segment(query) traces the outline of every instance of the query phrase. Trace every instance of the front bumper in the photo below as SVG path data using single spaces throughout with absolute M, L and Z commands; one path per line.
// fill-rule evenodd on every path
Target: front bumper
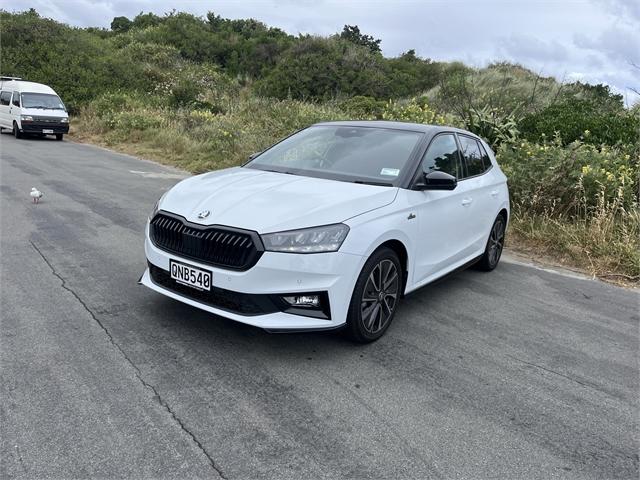
M 54 134 L 65 134 L 69 132 L 69 124 L 67 123 L 39 122 L 35 121 L 29 122 L 25 121 L 21 121 L 21 131 L 25 133 L 38 133 L 42 134 L 44 130 L 52 130 Z
M 256 265 L 246 271 L 236 271 L 218 268 L 174 255 L 158 248 L 150 241 L 147 226 L 145 250 L 149 265 L 139 282 L 161 294 L 217 315 L 271 331 L 292 330 L 319 330 L 337 328 L 345 323 L 352 292 L 359 273 L 366 259 L 361 256 L 338 252 L 315 254 L 297 254 L 265 252 Z M 170 258 L 212 272 L 212 288 L 223 293 L 223 297 L 216 296 L 214 301 L 203 301 L 196 289 L 191 295 L 188 287 L 178 290 L 168 288 L 152 278 L 150 269 L 154 269 L 154 276 L 158 281 L 158 274 L 168 273 Z M 317 318 L 270 309 L 267 300 L 272 296 L 310 292 L 327 292 L 330 308 L 330 318 Z

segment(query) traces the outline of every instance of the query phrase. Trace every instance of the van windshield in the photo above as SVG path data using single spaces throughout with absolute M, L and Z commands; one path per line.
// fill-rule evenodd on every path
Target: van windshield
M 22 104 L 22 108 L 31 108 L 56 109 L 65 110 L 65 107 L 58 95 L 37 93 L 22 93 L 21 96 Z

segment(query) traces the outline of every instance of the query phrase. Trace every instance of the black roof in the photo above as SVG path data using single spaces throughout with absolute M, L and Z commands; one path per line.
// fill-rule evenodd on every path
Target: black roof
M 432 125 L 406 122 L 375 120 L 371 121 L 342 121 L 320 122 L 314 125 L 331 125 L 342 126 L 365 127 L 372 127 L 412 131 L 434 134 L 444 131 L 455 131 L 461 133 L 469 134 L 475 136 L 475 135 L 470 132 L 455 127 L 438 125 Z

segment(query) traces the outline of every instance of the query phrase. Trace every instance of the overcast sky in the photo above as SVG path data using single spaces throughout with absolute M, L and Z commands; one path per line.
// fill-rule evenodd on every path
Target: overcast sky
M 633 68 L 631 61 L 640 67 L 640 0 L 382 0 L 267 0 L 211 1 L 189 0 L 20 0 L 19 5 L 13 0 L 0 0 L 0 6 L 7 11 L 34 7 L 41 15 L 73 25 L 108 27 L 114 16 L 133 17 L 142 11 L 162 14 L 174 9 L 202 15 L 211 10 L 227 18 L 254 18 L 293 34 L 306 33 L 326 35 L 341 31 L 344 24 L 357 24 L 363 32 L 381 39 L 383 52 L 386 56 L 394 56 L 412 48 L 421 56 L 439 60 L 461 60 L 470 65 L 483 66 L 492 61 L 507 60 L 519 63 L 544 75 L 552 75 L 561 80 L 608 84 L 627 97 L 627 103 L 633 103 L 639 99 L 628 87 L 640 88 L 640 69 Z

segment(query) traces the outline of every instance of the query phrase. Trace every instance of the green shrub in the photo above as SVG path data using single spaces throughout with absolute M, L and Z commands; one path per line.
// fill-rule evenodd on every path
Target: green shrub
M 519 127 L 523 136 L 531 141 L 538 141 L 545 136 L 550 138 L 557 134 L 568 144 L 578 140 L 596 145 L 605 144 L 610 145 L 636 143 L 640 141 L 640 116 L 623 110 L 602 109 L 597 103 L 587 100 L 572 98 L 559 103 L 550 105 L 539 112 L 527 115 L 520 123 Z
M 640 176 L 640 161 L 638 148 L 628 147 L 598 147 L 578 141 L 564 147 L 560 139 L 539 144 L 523 141 L 518 144 L 504 144 L 497 150 L 501 167 L 508 178 L 513 207 L 522 211 L 547 214 L 558 217 L 585 218 L 592 216 L 594 211 L 602 207 L 603 202 L 608 205 L 615 203 L 624 210 L 631 211 L 638 208 L 638 183 Z

